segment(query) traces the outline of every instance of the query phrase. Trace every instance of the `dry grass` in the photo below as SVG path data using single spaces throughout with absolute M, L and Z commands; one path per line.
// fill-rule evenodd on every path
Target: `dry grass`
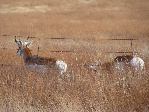
M 142 53 L 137 54 L 145 61 L 145 68 L 141 74 L 137 73 L 133 76 L 130 69 L 127 75 L 116 73 L 112 66 L 109 68 L 114 58 L 119 54 L 113 53 L 109 54 L 104 52 L 133 51 L 130 47 L 130 41 L 114 41 L 102 40 L 100 39 L 121 38 L 136 38 L 149 39 L 149 25 L 148 27 L 149 19 L 148 7 L 149 3 L 148 0 L 135 0 L 135 2 L 132 0 L 112 0 L 108 1 L 102 0 L 99 1 L 95 0 L 64 0 L 63 2 L 59 2 L 59 0 L 43 1 L 37 0 L 33 2 L 20 0 L 6 0 L 4 1 L 0 0 L 0 42 L 0 103 L 0 111 L 64 111 L 68 112 L 73 111 L 93 111 L 114 112 L 119 111 L 144 112 L 149 111 L 149 60 L 148 56 L 149 52 L 149 40 L 133 40 L 133 49 Z M 47 74 L 40 74 L 26 70 L 24 67 L 22 59 L 16 56 L 17 46 L 14 42 L 14 35 L 21 36 L 21 40 L 25 40 L 28 35 L 38 38 L 32 38 L 33 44 L 31 47 L 33 54 L 37 54 L 38 44 L 40 47 L 39 55 L 47 57 L 54 57 L 65 61 L 68 65 L 68 72 L 61 76 L 58 74 L 51 71 Z M 95 60 L 102 60 L 102 70 L 96 73 L 88 69 L 84 64 L 85 61 L 90 64 L 94 64 Z M 74 52 L 63 53 L 49 52 L 49 51 L 61 50 L 76 51 Z M 63 37 L 72 39 L 60 40 L 56 40 L 46 39 L 50 37 L 55 38 Z M 4 35 L 11 35 L 9 36 L 2 36 Z

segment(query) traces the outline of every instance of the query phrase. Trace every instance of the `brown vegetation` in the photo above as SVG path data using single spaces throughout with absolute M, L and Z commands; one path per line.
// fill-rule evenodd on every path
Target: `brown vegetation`
M 141 74 L 137 73 L 133 76 L 130 70 L 127 75 L 125 75 L 118 73 L 114 70 L 111 63 L 117 55 L 121 55 L 116 53 L 107 53 L 105 52 L 132 51 L 130 41 L 105 40 L 103 39 L 120 38 L 132 38 L 149 39 L 149 6 L 149 1 L 147 0 L 99 0 L 66 0 L 62 1 L 58 0 L 39 0 L 33 1 L 25 0 L 0 0 L 0 78 L 0 111 L 64 111 L 68 112 L 72 111 L 76 112 L 83 111 L 96 111 L 111 112 L 122 111 L 124 112 L 129 111 L 136 112 L 149 111 L 149 57 L 148 59 L 149 51 L 149 40 L 133 40 L 133 50 L 141 53 L 137 54 L 145 61 L 145 67 Z M 68 64 L 68 72 L 62 75 L 62 76 L 57 73 L 49 72 L 49 74 L 39 74 L 35 72 L 28 71 L 24 66 L 22 58 L 17 57 L 16 53 L 17 51 L 17 46 L 13 39 L 15 35 L 23 41 L 28 35 L 35 38 L 31 38 L 33 41 L 31 48 L 33 56 L 37 54 L 39 44 L 39 54 L 40 56 L 56 58 L 63 60 Z M 94 64 L 95 60 L 100 60 L 105 68 L 100 71 L 95 72 L 90 70 L 84 65 L 85 61 L 90 64 Z M 75 52 L 49 52 L 52 51 L 73 51 Z M 49 39 L 47 38 L 70 38 L 68 39 Z

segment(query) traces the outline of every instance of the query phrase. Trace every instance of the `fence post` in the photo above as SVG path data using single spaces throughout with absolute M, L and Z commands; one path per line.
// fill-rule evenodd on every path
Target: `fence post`
M 134 55 L 133 50 L 133 42 L 132 44 L 133 39 L 131 39 L 131 45 L 132 55 Z

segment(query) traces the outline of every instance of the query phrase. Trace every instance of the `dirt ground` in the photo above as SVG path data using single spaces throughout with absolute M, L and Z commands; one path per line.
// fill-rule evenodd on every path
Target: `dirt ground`
M 114 112 L 119 111 L 144 112 L 149 111 L 149 33 L 149 0 L 62 0 L 64 1 L 56 0 L 38 0 L 34 1 L 26 0 L 0 0 L 0 103 L 0 111 L 68 111 L 72 111 L 76 112 L 81 111 Z M 62 76 L 58 74 L 44 74 L 46 75 L 30 72 L 24 66 L 22 58 L 17 57 L 17 49 L 18 47 L 14 41 L 14 36 L 23 41 L 29 36 L 33 43 L 30 48 L 34 55 L 38 54 L 45 57 L 54 57 L 58 59 L 63 60 L 68 64 L 68 68 L 67 73 Z M 140 74 L 137 73 L 133 76 L 130 70 L 126 76 L 120 73 L 116 73 L 112 68 L 112 73 L 108 71 L 106 63 L 111 63 L 117 55 L 129 54 L 128 52 L 139 52 L 136 54 L 145 61 L 145 67 Z M 103 65 L 104 70 L 95 72 L 87 68 L 84 64 L 86 62 L 90 64 L 94 64 L 96 60 L 100 60 Z M 109 40 L 111 39 L 128 39 L 126 40 Z M 132 47 L 130 39 L 139 39 L 137 40 L 132 40 Z M 117 53 L 119 52 L 127 52 L 125 53 Z M 38 47 L 40 48 L 38 53 Z

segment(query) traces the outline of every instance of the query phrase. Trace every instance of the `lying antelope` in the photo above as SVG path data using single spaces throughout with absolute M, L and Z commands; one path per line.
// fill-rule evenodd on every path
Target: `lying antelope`
M 51 58 L 41 57 L 37 55 L 32 55 L 31 53 L 31 49 L 30 51 L 29 47 L 32 43 L 33 42 L 29 42 L 29 36 L 27 39 L 24 43 L 23 45 L 22 41 L 16 39 L 16 35 L 15 37 L 15 41 L 18 45 L 19 49 L 18 48 L 17 56 L 20 56 L 18 57 L 22 56 L 25 66 L 30 68 L 31 69 L 35 69 L 39 71 L 43 71 L 46 72 L 49 70 L 47 69 L 52 69 L 53 66 L 55 69 L 55 65 L 60 71 L 60 74 L 64 74 L 62 73 L 66 72 L 67 68 L 67 64 L 65 62 L 58 60 L 54 58 Z
M 104 70 L 108 70 L 106 71 L 111 72 L 112 67 L 114 66 L 117 71 L 120 72 L 124 72 L 124 73 L 126 72 L 125 68 L 126 66 L 130 66 L 134 72 L 142 71 L 142 70 L 144 66 L 144 61 L 140 58 L 135 56 L 129 55 L 124 55 L 120 56 L 117 56 L 114 60 L 114 62 L 109 63 L 111 62 L 109 62 L 101 64 L 100 60 L 98 63 L 99 64 L 92 65 L 94 66 L 87 64 L 85 61 L 85 65 L 86 65 L 91 69 L 95 71 L 97 71 L 97 69 L 98 67 L 100 71 L 102 69 Z M 100 67 L 99 65 L 100 62 Z
M 125 72 L 126 70 L 125 69 L 126 65 L 129 65 L 130 64 L 130 60 L 134 57 L 130 55 L 123 55 L 121 56 L 117 56 L 114 60 L 114 65 L 115 69 L 119 72 Z
M 120 71 L 125 68 L 126 65 L 131 67 L 134 72 L 142 71 L 142 70 L 144 66 L 144 61 L 140 58 L 135 56 L 129 55 L 121 55 L 123 56 L 118 56 L 114 59 L 114 63 L 115 67 L 118 71 Z

